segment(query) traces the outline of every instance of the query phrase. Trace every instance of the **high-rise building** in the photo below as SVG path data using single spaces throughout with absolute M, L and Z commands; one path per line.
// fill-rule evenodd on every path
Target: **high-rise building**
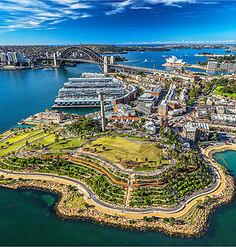
M 18 52 L 13 52 L 13 58 L 14 64 L 17 63 L 23 63 L 24 61 L 24 57 L 22 53 Z
M 8 65 L 10 65 L 14 64 L 14 60 L 13 53 L 11 52 L 7 52 L 7 61 Z
M 4 52 L 0 53 L 0 60 L 5 66 L 6 64 L 8 59 L 6 54 L 7 53 Z

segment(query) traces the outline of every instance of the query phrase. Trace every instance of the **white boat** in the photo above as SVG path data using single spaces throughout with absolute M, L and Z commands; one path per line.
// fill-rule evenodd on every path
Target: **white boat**
M 44 68 L 43 71 L 47 71 L 54 70 L 52 68 Z
M 16 124 L 20 125 L 23 125 L 25 123 L 23 119 Z
M 144 62 L 147 62 L 147 59 L 145 59 Z

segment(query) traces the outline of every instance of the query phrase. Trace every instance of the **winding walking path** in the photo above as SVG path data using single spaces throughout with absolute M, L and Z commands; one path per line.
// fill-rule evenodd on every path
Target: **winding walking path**
M 181 216 L 187 212 L 198 200 L 203 200 L 207 196 L 213 196 L 219 194 L 222 190 L 224 186 L 225 182 L 223 173 L 217 169 L 214 163 L 208 157 L 209 152 L 214 149 L 218 149 L 227 146 L 221 146 L 219 147 L 213 147 L 208 149 L 204 151 L 205 157 L 210 163 L 212 170 L 215 175 L 215 180 L 212 186 L 202 191 L 193 193 L 193 194 L 187 197 L 180 203 L 176 206 L 171 208 L 127 208 L 119 206 L 109 204 L 99 199 L 88 186 L 81 182 L 75 179 L 69 177 L 61 176 L 53 174 L 31 173 L 13 172 L 0 169 L 0 174 L 10 178 L 36 179 L 51 181 L 53 181 L 77 187 L 79 191 L 85 195 L 85 199 L 89 204 L 94 206 L 98 210 L 105 213 L 124 216 L 132 218 L 142 218 L 143 216 L 152 217 L 150 216 L 167 217 L 177 217 Z M 234 147 L 236 151 L 236 147 L 234 146 Z

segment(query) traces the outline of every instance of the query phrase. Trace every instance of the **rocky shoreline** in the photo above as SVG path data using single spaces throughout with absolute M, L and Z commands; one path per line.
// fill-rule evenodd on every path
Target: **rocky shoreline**
M 36 189 L 55 192 L 60 195 L 60 198 L 56 204 L 56 213 L 63 219 L 86 219 L 102 225 L 108 225 L 124 229 L 134 229 L 142 231 L 146 231 L 150 230 L 155 231 L 157 230 L 170 236 L 193 237 L 202 236 L 206 231 L 209 225 L 211 216 L 212 216 L 216 208 L 220 207 L 221 205 L 229 203 L 233 200 L 235 192 L 235 186 L 234 179 L 230 174 L 227 169 L 214 160 L 215 164 L 222 170 L 225 177 L 225 185 L 221 193 L 210 198 L 207 202 L 205 200 L 201 205 L 201 209 L 198 210 L 198 214 L 194 217 L 195 224 L 184 223 L 184 216 L 176 218 L 172 224 L 168 222 L 164 221 L 164 219 L 155 217 L 155 220 L 149 218 L 145 220 L 143 219 L 128 218 L 123 216 L 105 214 L 97 210 L 92 206 L 87 204 L 81 194 L 77 191 L 72 189 L 69 185 L 60 184 L 56 182 L 36 180 L 11 179 L 11 180 L 2 178 L 0 181 L 0 186 L 15 189 Z M 222 150 L 211 150 L 217 152 L 211 152 L 209 154 L 211 158 L 214 153 L 218 152 L 222 152 Z

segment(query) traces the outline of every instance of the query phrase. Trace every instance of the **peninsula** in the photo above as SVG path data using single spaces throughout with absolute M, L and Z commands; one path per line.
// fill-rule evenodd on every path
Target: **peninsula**
M 50 119 L 43 124 L 39 124 L 35 127 L 23 129 L 12 129 L 1 134 L 0 186 L 16 189 L 23 188 L 37 188 L 55 191 L 61 194 L 61 198 L 57 206 L 57 212 L 64 218 L 88 218 L 98 222 L 126 228 L 133 228 L 142 230 L 151 229 L 156 229 L 171 235 L 192 236 L 198 236 L 204 233 L 207 227 L 209 217 L 215 208 L 232 200 L 234 196 L 234 180 L 225 167 L 219 164 L 212 158 L 212 154 L 223 149 L 236 149 L 235 145 L 208 146 L 200 153 L 192 149 L 185 153 L 176 133 L 171 128 L 167 131 L 162 127 L 157 135 L 149 135 L 141 131 L 147 122 L 143 120 L 137 124 L 133 124 L 132 132 L 124 130 L 120 131 L 115 122 L 106 127 L 106 132 L 102 131 L 99 121 L 89 116 L 84 117 L 73 115 L 58 122 L 49 121 L 55 113 L 58 118 L 59 113 L 51 112 L 51 114 L 46 114 Z

